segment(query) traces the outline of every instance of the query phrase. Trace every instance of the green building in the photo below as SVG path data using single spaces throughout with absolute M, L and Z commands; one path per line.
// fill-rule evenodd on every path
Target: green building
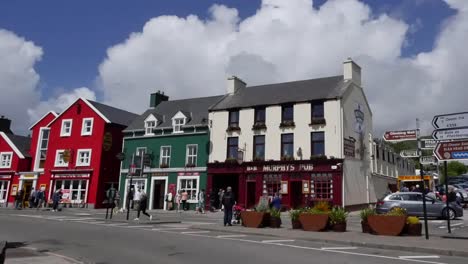
M 148 209 L 166 209 L 167 205 L 164 201 L 168 191 L 175 195 L 178 190 L 185 190 L 189 195 L 190 208 L 195 208 L 197 201 L 197 194 L 201 189 L 205 189 L 207 179 L 206 166 L 210 149 L 208 113 L 208 108 L 221 100 L 223 96 L 217 96 L 170 101 L 168 97 L 161 92 L 151 94 L 150 108 L 132 122 L 124 131 L 123 151 L 125 158 L 122 163 L 119 183 L 123 205 L 126 206 L 130 182 L 134 190 L 140 188 L 145 190 L 148 195 Z

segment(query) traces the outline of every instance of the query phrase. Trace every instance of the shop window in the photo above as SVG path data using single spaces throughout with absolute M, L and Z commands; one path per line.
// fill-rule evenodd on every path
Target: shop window
M 7 199 L 8 183 L 10 182 L 6 181 L 0 181 L 0 201 L 4 201 Z
M 51 129 L 45 128 L 41 128 L 40 130 L 40 134 L 38 147 L 38 151 L 36 164 L 36 169 L 44 169 L 48 145 L 50 130 Z
M 265 136 L 261 135 L 263 136 L 254 136 L 254 147 L 253 152 L 254 150 L 253 156 L 253 160 L 256 161 L 261 161 L 265 159 Z
M 77 157 L 76 166 L 90 166 L 91 154 L 91 149 L 81 149 L 77 151 Z
M 160 156 L 161 156 L 160 161 L 160 168 L 166 168 L 170 166 L 171 152 L 171 147 L 169 146 L 162 146 Z
M 197 202 L 197 198 L 199 183 L 198 185 L 199 177 L 197 176 L 179 176 L 178 181 L 178 191 L 186 191 L 188 194 L 188 202 Z
M 311 155 L 314 156 L 321 156 L 325 155 L 325 143 L 324 132 L 312 132 L 311 135 Z
M 311 174 L 311 195 L 312 199 L 317 200 L 329 200 L 333 199 L 333 181 L 331 173 L 313 173 L 315 174 Z
M 10 168 L 11 166 L 13 153 L 11 152 L 3 152 L 1 153 L 0 154 L 0 168 Z
M 227 159 L 235 159 L 237 158 L 238 146 L 238 137 L 229 137 L 227 140 Z
M 60 136 L 64 137 L 65 136 L 71 136 L 72 122 L 72 120 L 70 119 L 66 119 L 62 120 L 62 123 Z
M 281 174 L 265 174 L 263 177 L 264 185 L 264 189 L 266 188 L 267 193 L 268 191 L 268 196 L 269 196 L 273 197 L 275 193 L 278 193 L 279 194 L 281 190 Z
M 54 192 L 59 189 L 61 189 L 63 194 L 62 199 L 67 202 L 76 203 L 80 203 L 84 202 L 86 196 L 87 184 L 87 180 L 57 180 L 55 183 L 54 188 Z
M 81 135 L 92 135 L 93 123 L 93 118 L 84 118 L 82 124 L 82 128 Z
M 193 145 L 187 145 L 186 150 L 186 166 L 189 166 L 196 167 L 197 163 L 197 159 L 198 145 Z
M 282 134 L 281 137 L 281 158 L 285 160 L 293 159 L 294 155 L 294 137 L 292 133 L 290 134 Z

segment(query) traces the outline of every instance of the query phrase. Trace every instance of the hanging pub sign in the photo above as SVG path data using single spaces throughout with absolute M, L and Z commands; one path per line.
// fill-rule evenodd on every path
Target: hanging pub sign
M 347 157 L 355 157 L 355 140 L 347 138 L 344 138 L 344 155 Z

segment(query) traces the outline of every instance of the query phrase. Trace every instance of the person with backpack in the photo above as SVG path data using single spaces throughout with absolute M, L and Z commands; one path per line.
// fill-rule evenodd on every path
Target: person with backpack
M 146 212 L 148 197 L 145 191 L 143 190 L 142 190 L 138 193 L 140 193 L 139 202 L 137 213 L 137 218 L 133 219 L 136 221 L 139 221 L 140 213 L 141 211 L 144 215 L 148 216 L 150 221 L 151 221 L 153 217 Z
M 232 226 L 231 222 L 232 218 L 232 211 L 233 207 L 235 204 L 235 198 L 233 192 L 232 194 L 232 189 L 231 187 L 227 187 L 227 189 L 223 196 L 222 200 L 222 204 L 224 207 L 224 225 L 225 227 L 227 225 Z

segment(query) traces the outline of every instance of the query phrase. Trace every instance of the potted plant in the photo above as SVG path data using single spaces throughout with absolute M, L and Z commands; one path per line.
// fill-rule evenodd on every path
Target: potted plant
M 406 225 L 405 230 L 406 228 L 406 234 L 410 236 L 421 236 L 422 234 L 422 225 L 420 222 L 418 217 L 413 216 L 409 216 L 406 220 Z
M 302 228 L 301 224 L 299 220 L 299 217 L 302 212 L 302 210 L 298 209 L 296 210 L 291 210 L 289 213 L 291 220 L 293 230 L 294 229 L 300 229 Z
M 280 128 L 286 128 L 295 127 L 295 122 L 291 120 L 287 120 L 280 123 Z
M 348 214 L 343 207 L 335 207 L 330 211 L 329 216 L 330 224 L 333 231 L 338 232 L 346 232 L 346 222 Z
M 246 227 L 257 228 L 268 226 L 270 225 L 270 219 L 269 208 L 267 199 L 261 199 L 257 206 L 256 206 L 254 211 L 242 211 L 241 214 L 242 225 Z
M 314 117 L 316 118 L 312 118 L 310 125 L 325 125 L 326 123 L 326 122 L 325 118 L 321 117 L 321 118 Z
M 257 122 L 256 124 L 255 122 L 252 128 L 252 130 L 260 130 L 265 129 L 267 128 L 265 123 L 261 122 Z
M 379 235 L 397 236 L 401 234 L 405 226 L 406 222 L 406 211 L 404 208 L 396 207 L 390 210 L 387 214 L 373 215 L 369 215 L 367 219 L 370 227 L 372 231 Z
M 294 157 L 290 155 L 283 155 L 281 158 L 282 161 L 294 161 Z
M 242 129 L 237 125 L 229 125 L 227 129 L 226 128 L 226 132 L 230 132 L 239 131 Z
M 375 215 L 376 213 L 374 209 L 370 208 L 366 208 L 362 210 L 361 210 L 360 214 L 361 220 L 362 233 L 371 233 L 372 229 L 371 231 L 369 224 L 368 223 L 368 217 L 371 215 Z
M 161 163 L 160 166 L 160 168 L 167 168 L 170 166 L 166 163 Z
M 300 214 L 299 219 L 303 230 L 308 231 L 321 231 L 326 230 L 328 222 L 329 216 L 329 204 L 325 201 L 321 201 L 315 205 L 312 209 L 305 210 Z
M 228 157 L 225 161 L 225 163 L 230 164 L 237 164 L 237 159 L 233 157 Z
M 192 168 L 197 166 L 193 163 L 187 163 L 186 166 L 188 168 Z
M 281 217 L 281 212 L 280 210 L 272 209 L 270 211 L 270 227 L 273 228 L 280 228 L 281 224 L 282 224 Z

